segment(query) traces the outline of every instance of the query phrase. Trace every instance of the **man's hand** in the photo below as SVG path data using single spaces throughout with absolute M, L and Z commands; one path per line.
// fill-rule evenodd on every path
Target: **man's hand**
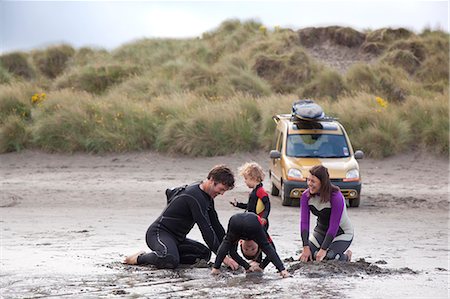
M 239 268 L 239 264 L 231 258 L 227 256 L 226 256 L 223 261 L 223 263 L 230 267 L 233 271 L 238 269 Z
M 299 260 L 303 262 L 307 262 L 308 260 L 312 260 L 311 251 L 309 246 L 305 246 L 304 245 L 303 250 L 299 258 Z
M 325 257 L 327 252 L 328 251 L 321 248 L 318 252 L 316 256 L 316 261 L 322 261 Z
M 284 270 L 280 272 L 280 276 L 283 278 L 287 278 L 291 276 L 288 272 L 287 270 Z
M 220 269 L 212 268 L 211 273 L 211 275 L 216 275 L 220 274 Z

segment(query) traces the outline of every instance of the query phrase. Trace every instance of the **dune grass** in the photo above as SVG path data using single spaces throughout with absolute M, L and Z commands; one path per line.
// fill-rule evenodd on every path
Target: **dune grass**
M 364 150 L 370 157 L 384 157 L 412 150 L 423 150 L 438 155 L 448 155 L 449 119 L 449 52 L 448 33 L 428 30 L 419 34 L 403 29 L 384 28 L 369 32 L 360 32 L 344 27 L 307 28 L 296 32 L 287 28 L 268 28 L 256 21 L 229 20 L 200 38 L 186 39 L 143 39 L 126 44 L 112 51 L 87 48 L 75 49 L 68 45 L 58 45 L 32 51 L 7 53 L 0 56 L 0 152 L 18 151 L 27 148 L 37 148 L 52 152 L 71 152 L 82 151 L 95 153 L 152 150 L 196 156 L 208 156 L 270 148 L 273 142 L 274 123 L 272 116 L 279 113 L 290 113 L 292 103 L 300 98 L 313 98 L 324 107 L 327 113 L 338 118 L 345 127 L 355 148 Z M 309 48 L 322 43 L 351 49 L 372 57 L 370 62 L 354 64 L 344 74 L 332 69 L 311 57 Z

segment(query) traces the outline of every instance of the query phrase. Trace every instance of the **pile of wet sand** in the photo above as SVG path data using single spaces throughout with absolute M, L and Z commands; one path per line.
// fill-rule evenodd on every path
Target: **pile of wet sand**
M 409 274 L 418 274 L 418 272 L 406 267 L 398 269 L 393 269 L 377 266 L 387 264 L 384 260 L 380 260 L 374 263 L 369 263 L 363 258 L 359 259 L 354 262 L 328 261 L 324 262 L 295 262 L 292 257 L 284 260 L 288 265 L 287 270 L 291 273 L 299 273 L 311 278 L 316 278 L 334 276 L 342 275 L 351 276 L 377 275 L 379 276 L 386 275 Z

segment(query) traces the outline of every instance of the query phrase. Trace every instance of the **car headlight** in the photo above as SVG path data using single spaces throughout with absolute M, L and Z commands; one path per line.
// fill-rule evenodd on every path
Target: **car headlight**
M 346 179 L 345 177 L 344 181 L 359 181 L 359 170 L 357 169 L 351 169 L 353 170 L 349 170 L 346 174 Z
M 291 180 L 301 181 L 305 181 L 305 179 L 302 174 L 300 170 L 293 168 L 292 168 L 288 170 L 288 179 Z

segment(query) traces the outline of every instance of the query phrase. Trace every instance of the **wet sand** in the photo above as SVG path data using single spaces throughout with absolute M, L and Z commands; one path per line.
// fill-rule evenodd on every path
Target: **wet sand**
M 355 228 L 355 238 L 351 247 L 354 262 L 301 263 L 297 261 L 301 244 L 299 232 L 299 207 L 282 207 L 279 197 L 271 197 L 270 231 L 280 256 L 291 273 L 291 278 L 281 279 L 271 264 L 262 275 L 245 275 L 241 269 L 235 272 L 224 269 L 218 277 L 210 277 L 208 265 L 166 270 L 120 264 L 125 255 L 147 249 L 144 241 L 146 228 L 161 212 L 165 204 L 164 189 L 185 183 L 203 179 L 211 167 L 219 163 L 224 163 L 235 169 L 246 161 L 255 160 L 267 169 L 268 159 L 265 153 L 243 154 L 210 158 L 171 157 L 149 152 L 95 156 L 84 154 L 47 154 L 35 151 L 0 155 L 1 268 L 0 295 L 5 298 L 45 298 L 49 297 L 82 298 L 122 297 L 135 298 L 248 298 L 252 297 L 267 298 L 317 297 L 322 298 L 384 298 L 388 297 L 415 298 L 449 298 L 449 238 L 448 159 L 427 157 L 419 154 L 411 154 L 380 160 L 365 159 L 359 162 L 364 183 L 360 208 L 350 208 L 348 212 Z M 238 176 L 236 188 L 215 199 L 222 225 L 226 226 L 229 217 L 240 210 L 229 205 L 228 201 L 234 198 L 245 202 L 249 190 Z M 195 227 L 188 237 L 201 240 L 200 231 Z M 268 179 L 264 186 L 270 190 Z

